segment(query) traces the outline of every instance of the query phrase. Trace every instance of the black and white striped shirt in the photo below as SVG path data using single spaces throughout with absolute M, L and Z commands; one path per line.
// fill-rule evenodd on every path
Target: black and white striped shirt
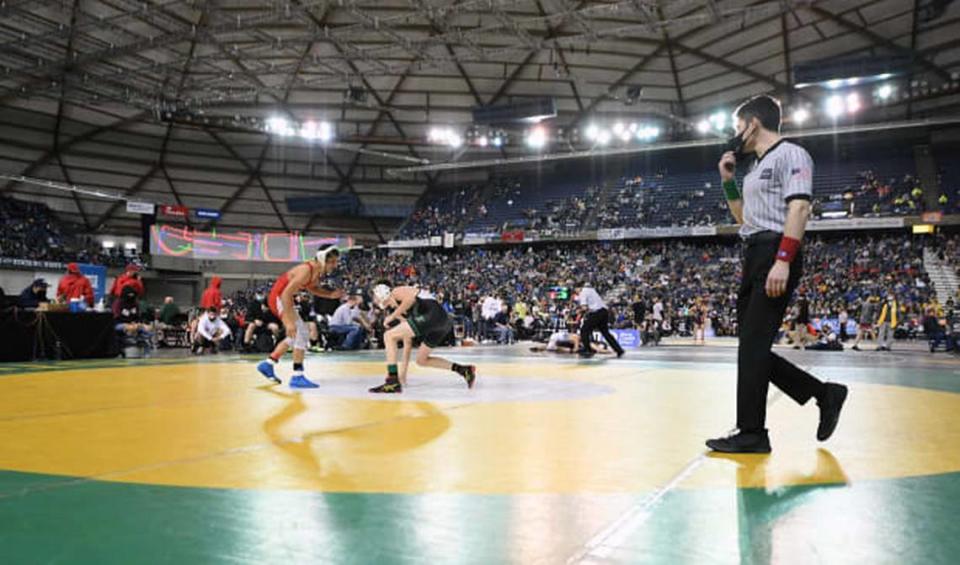
M 579 294 L 578 299 L 579 304 L 586 307 L 590 312 L 594 312 L 606 308 L 606 304 L 597 292 L 596 290 L 591 287 L 584 287 Z
M 783 232 L 786 219 L 789 201 L 796 199 L 810 200 L 812 196 L 813 160 L 807 151 L 798 145 L 785 140 L 780 140 L 763 155 L 762 159 L 754 161 L 743 180 L 743 223 L 740 229 L 740 235 L 744 237 L 763 231 Z

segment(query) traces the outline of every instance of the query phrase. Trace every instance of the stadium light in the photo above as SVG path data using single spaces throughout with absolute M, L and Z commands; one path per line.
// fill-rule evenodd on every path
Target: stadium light
M 709 117 L 709 123 L 713 125 L 716 130 L 721 131 L 726 127 L 727 114 L 722 111 L 717 111 Z
M 804 108 L 798 108 L 793 111 L 792 116 L 792 121 L 798 125 L 802 125 L 810 116 L 809 111 Z
M 455 149 L 461 147 L 463 144 L 463 138 L 451 128 L 432 127 L 428 133 L 428 140 L 433 143 L 447 145 Z
M 623 123 L 621 122 L 616 122 L 613 126 L 613 133 L 619 136 L 620 135 L 624 132 L 625 128 Z
M 705 134 L 709 132 L 711 125 L 708 120 L 704 119 L 697 123 L 697 131 L 702 134 Z
M 109 240 L 106 240 L 102 241 L 102 247 L 105 249 L 113 249 L 116 245 L 114 241 Z
M 646 141 L 651 140 L 659 136 L 660 132 L 660 128 L 653 126 L 644 126 L 639 129 L 636 134 L 637 139 L 642 141 Z
M 844 113 L 844 100 L 838 95 L 832 95 L 826 101 L 825 109 L 827 113 L 831 118 L 836 119 Z
M 538 126 L 528 131 L 526 139 L 526 142 L 529 147 L 535 149 L 541 149 L 547 144 L 547 133 L 544 127 Z
M 487 136 L 481 136 L 476 139 L 476 144 L 481 147 L 487 147 L 489 143 Z
M 492 138 L 491 143 L 493 146 L 498 148 L 503 146 L 504 142 L 504 138 L 498 135 Z
M 289 121 L 281 117 L 272 117 L 267 120 L 266 124 L 268 132 L 272 133 L 276 135 L 287 136 L 294 134 L 294 130 Z
M 632 137 L 632 135 L 629 129 L 623 129 L 619 134 L 620 139 L 624 142 L 624 143 L 629 142 Z
M 598 137 L 599 133 L 599 128 L 594 124 L 589 124 L 585 130 L 585 134 L 586 138 L 590 141 L 596 141 Z
M 324 122 L 320 122 L 318 129 L 318 134 L 317 138 L 322 142 L 327 142 L 333 139 L 334 135 L 334 128 L 330 122 L 322 121 Z
M 854 92 L 847 95 L 846 100 L 846 109 L 849 114 L 853 114 L 861 109 L 861 104 L 860 99 L 858 93 Z
M 444 141 L 446 137 L 446 131 L 438 127 L 432 127 L 428 133 L 428 140 L 434 143 L 440 143 Z
M 883 84 L 877 89 L 876 93 L 877 97 L 881 100 L 886 100 L 890 98 L 893 93 L 893 89 L 892 85 L 888 84 Z
M 603 129 L 598 132 L 596 142 L 598 145 L 603 146 L 607 144 L 611 139 L 611 134 L 609 130 Z
M 325 121 L 323 122 L 307 121 L 301 126 L 300 133 L 301 137 L 308 140 L 317 140 L 321 142 L 329 142 L 333 137 L 333 129 L 331 124 Z

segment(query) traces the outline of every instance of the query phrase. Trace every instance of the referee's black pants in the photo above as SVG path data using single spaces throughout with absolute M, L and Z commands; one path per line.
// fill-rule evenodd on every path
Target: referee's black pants
M 765 429 L 766 407 L 768 389 L 770 381 L 800 405 L 823 392 L 824 383 L 771 351 L 790 299 L 802 276 L 803 262 L 802 254 L 798 253 L 792 264 L 785 294 L 775 298 L 767 296 L 765 288 L 768 274 L 775 261 L 781 237 L 780 233 L 764 232 L 747 239 L 745 246 L 742 278 L 737 301 L 739 329 L 737 407 L 737 426 L 741 432 L 755 432 Z
M 606 308 L 602 308 L 595 311 L 589 312 L 584 319 L 581 328 L 581 351 L 586 352 L 592 352 L 591 343 L 592 335 L 594 331 L 599 331 L 609 345 L 618 355 L 623 353 L 623 350 L 616 339 L 609 331 L 609 313 Z

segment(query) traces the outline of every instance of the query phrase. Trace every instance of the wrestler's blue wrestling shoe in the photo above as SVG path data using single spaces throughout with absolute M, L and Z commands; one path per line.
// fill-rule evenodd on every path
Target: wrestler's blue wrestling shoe
M 318 388 L 319 385 L 307 379 L 302 375 L 295 375 L 291 380 L 289 384 L 290 388 Z
M 268 360 L 264 360 L 257 365 L 258 372 L 268 379 L 278 384 L 282 382 L 280 378 L 276 376 L 274 369 L 273 363 Z

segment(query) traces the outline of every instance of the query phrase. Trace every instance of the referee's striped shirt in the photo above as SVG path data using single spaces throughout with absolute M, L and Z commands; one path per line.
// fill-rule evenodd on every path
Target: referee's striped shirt
M 782 139 L 764 153 L 762 158 L 753 162 L 743 181 L 743 222 L 740 229 L 740 235 L 744 237 L 763 231 L 783 232 L 786 219 L 789 201 L 796 199 L 812 200 L 813 159 L 805 149 L 791 142 Z

